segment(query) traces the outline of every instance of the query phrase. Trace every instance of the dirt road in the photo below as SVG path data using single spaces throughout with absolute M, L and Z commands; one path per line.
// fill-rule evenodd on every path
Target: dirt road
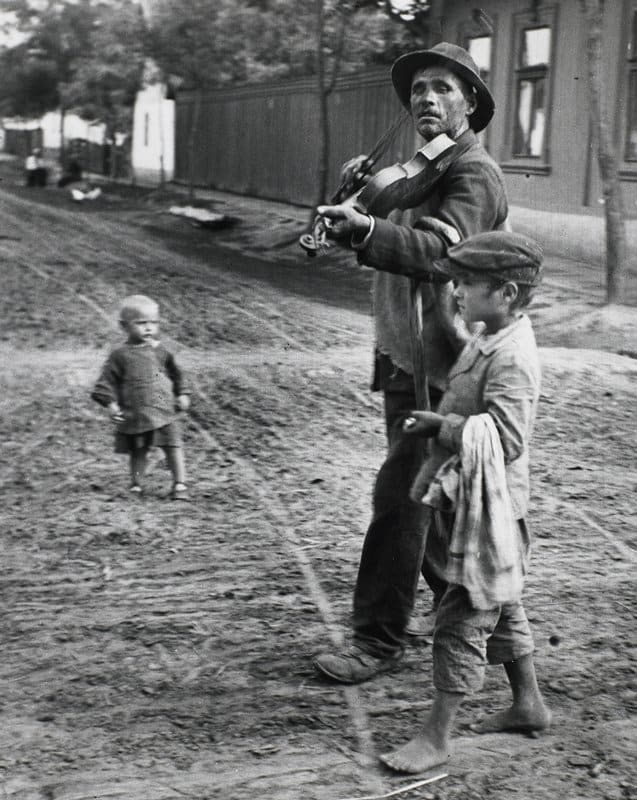
M 210 234 L 169 216 L 160 201 L 110 193 L 91 206 L 75 206 L 59 191 L 10 188 L 0 191 L 0 261 L 3 269 L 0 356 L 6 389 L 0 398 L 2 590 L 3 609 L 0 711 L 0 796 L 17 800 L 213 798 L 217 800 L 336 800 L 384 794 L 413 783 L 382 771 L 376 755 L 408 737 L 431 702 L 430 647 L 424 642 L 409 647 L 402 671 L 347 690 L 322 682 L 311 670 L 311 654 L 343 639 L 374 474 L 384 446 L 379 400 L 368 393 L 372 322 L 366 312 L 368 275 L 360 270 L 290 264 L 289 251 L 268 251 L 274 265 L 245 256 L 258 248 L 258 229 Z M 561 315 L 580 325 L 585 346 L 605 318 L 587 298 L 549 287 L 532 312 L 540 329 L 545 378 L 534 448 L 532 527 L 536 544 L 526 599 L 537 641 L 537 668 L 555 722 L 543 738 L 472 735 L 469 722 L 508 701 L 502 673 L 490 670 L 485 688 L 462 710 L 455 756 L 444 780 L 400 794 L 403 798 L 621 800 L 637 797 L 634 714 L 637 699 L 634 572 L 637 549 L 634 508 L 636 482 L 634 421 L 636 361 L 613 352 L 562 349 L 573 335 L 558 323 L 556 296 L 562 297 Z M 107 349 L 120 338 L 114 323 L 117 298 L 140 290 L 161 301 L 165 335 L 192 377 L 195 402 L 185 430 L 193 501 L 177 505 L 168 499 L 169 478 L 158 459 L 152 466 L 143 501 L 128 498 L 125 464 L 111 451 L 110 425 L 87 395 Z

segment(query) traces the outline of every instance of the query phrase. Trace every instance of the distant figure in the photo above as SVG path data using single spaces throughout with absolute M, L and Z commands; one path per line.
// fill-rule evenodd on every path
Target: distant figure
M 66 169 L 58 181 L 58 187 L 62 188 L 70 183 L 77 182 L 82 180 L 82 168 L 79 162 L 73 158 L 68 163 Z
M 124 299 L 120 312 L 120 324 L 127 335 L 127 341 L 110 353 L 91 395 L 93 399 L 109 411 L 111 419 L 117 426 L 115 436 L 115 452 L 129 454 L 131 479 L 130 492 L 135 495 L 142 495 L 141 481 L 145 473 L 148 450 L 155 446 L 163 448 L 173 477 L 172 499 L 177 500 L 188 500 L 185 479 L 185 463 L 178 415 L 189 408 L 190 400 L 183 376 L 172 354 L 163 347 L 157 337 L 159 329 L 159 308 L 155 301 L 143 295 L 133 295 Z
M 25 161 L 26 183 L 27 187 L 33 187 L 37 186 L 42 187 L 46 186 L 48 174 L 47 170 L 41 157 L 41 150 L 35 147 Z

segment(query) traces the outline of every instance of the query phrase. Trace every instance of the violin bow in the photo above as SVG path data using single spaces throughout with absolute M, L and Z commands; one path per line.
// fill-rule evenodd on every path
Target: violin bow
M 399 113 L 392 123 L 380 136 L 356 172 L 342 179 L 336 190 L 330 199 L 330 204 L 338 204 L 354 194 L 363 186 L 363 181 L 377 162 L 384 154 L 397 134 L 410 115 L 404 108 Z M 330 244 L 327 238 L 327 220 L 318 214 L 314 220 L 311 230 L 300 237 L 298 242 L 310 257 L 326 251 Z
M 375 143 L 359 169 L 355 174 L 342 181 L 331 199 L 331 203 L 336 203 L 341 201 L 355 192 L 361 187 L 363 179 L 375 165 L 384 154 L 405 122 L 411 115 L 403 108 L 392 123 L 381 135 Z

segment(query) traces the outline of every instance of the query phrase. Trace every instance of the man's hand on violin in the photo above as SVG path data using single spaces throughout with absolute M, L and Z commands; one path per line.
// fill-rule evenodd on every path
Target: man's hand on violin
M 358 155 L 343 164 L 340 171 L 341 183 L 354 189 L 359 188 L 367 183 L 372 176 L 369 172 L 370 166 L 370 158 L 366 155 Z
M 317 213 L 327 221 L 326 230 L 329 238 L 349 244 L 349 240 L 353 237 L 355 240 L 362 241 L 369 232 L 373 221 L 370 216 L 359 211 L 351 204 L 343 203 L 338 205 L 323 205 L 318 207 Z

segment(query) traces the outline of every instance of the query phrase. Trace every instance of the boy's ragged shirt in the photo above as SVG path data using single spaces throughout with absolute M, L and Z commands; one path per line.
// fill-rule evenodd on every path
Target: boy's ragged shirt
M 114 401 L 119 404 L 124 414 L 125 420 L 117 426 L 120 433 L 135 434 L 163 427 L 173 421 L 178 415 L 175 406 L 175 397 L 188 392 L 185 386 L 183 373 L 177 365 L 173 355 L 160 344 L 124 344 L 111 352 L 90 397 L 105 407 Z
M 521 315 L 515 322 L 493 335 L 478 334 L 466 345 L 449 373 L 449 384 L 438 408 L 438 413 L 445 417 L 437 438 L 431 441 L 430 453 L 417 480 L 419 485 L 424 487 L 431 481 L 442 464 L 454 453 L 462 454 L 462 433 L 467 417 L 488 412 L 495 424 L 500 437 L 505 460 L 507 483 L 515 519 L 522 519 L 527 513 L 529 494 L 529 445 L 539 400 L 541 373 L 538 351 L 530 320 L 526 315 Z

